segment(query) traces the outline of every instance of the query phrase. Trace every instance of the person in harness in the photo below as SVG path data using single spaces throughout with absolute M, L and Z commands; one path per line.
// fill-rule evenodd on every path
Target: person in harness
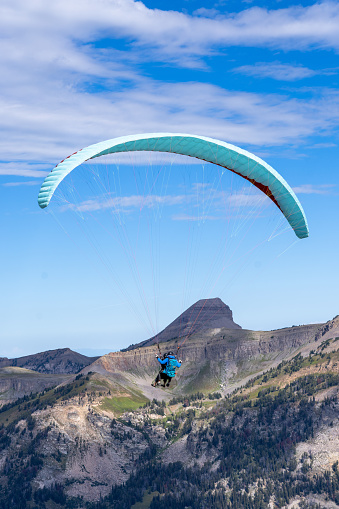
M 169 387 L 171 381 L 175 376 L 176 372 L 175 369 L 180 367 L 182 362 L 181 360 L 178 361 L 172 351 L 170 351 L 161 358 L 157 354 L 156 357 L 161 366 L 161 369 L 157 376 L 155 380 L 151 385 L 155 387 L 161 383 L 161 379 L 163 382 L 163 387 Z

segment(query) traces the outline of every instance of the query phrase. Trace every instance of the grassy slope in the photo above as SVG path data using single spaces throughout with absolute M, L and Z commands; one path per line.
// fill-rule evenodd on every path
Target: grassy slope
M 27 419 L 34 411 L 58 404 L 58 403 L 79 397 L 87 397 L 94 403 L 99 403 L 99 409 L 111 412 L 119 417 L 124 411 L 134 410 L 149 401 L 141 392 L 135 389 L 130 389 L 98 374 L 94 373 L 85 376 L 79 375 L 70 383 L 49 389 L 37 394 L 25 397 L 9 405 L 5 405 L 0 411 L 0 424 L 7 426 L 22 419 Z

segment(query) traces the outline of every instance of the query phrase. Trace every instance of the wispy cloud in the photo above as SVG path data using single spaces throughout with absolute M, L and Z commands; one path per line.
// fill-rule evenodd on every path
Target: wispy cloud
M 307 148 L 312 149 L 317 149 L 330 148 L 334 148 L 338 146 L 337 144 L 329 142 L 325 142 L 323 143 L 316 143 L 307 147 Z
M 277 62 L 265 63 L 259 62 L 254 65 L 247 65 L 238 67 L 233 70 L 234 72 L 258 78 L 270 78 L 282 81 L 295 81 L 314 76 L 318 73 L 317 72 L 306 67 L 301 66 L 284 64 Z
M 149 209 L 167 207 L 175 207 L 179 210 L 176 214 L 172 216 L 172 219 L 178 221 L 190 220 L 194 221 L 209 220 L 215 220 L 220 217 L 220 213 L 224 216 L 225 208 L 230 211 L 240 208 L 247 209 L 265 206 L 270 202 L 269 198 L 264 194 L 258 191 L 250 184 L 248 189 L 242 189 L 238 191 L 227 192 L 221 189 L 215 187 L 211 184 L 193 183 L 190 189 L 185 194 L 161 195 L 154 194 L 144 195 L 136 194 L 128 196 L 115 196 L 110 193 L 103 194 L 77 203 L 68 203 L 60 208 L 64 211 L 71 210 L 78 212 L 92 212 L 109 209 L 118 214 L 123 213 L 129 213 L 135 210 L 140 211 L 145 208 Z M 190 213 L 184 212 L 180 209 L 182 205 L 190 207 Z
M 36 179 L 35 181 L 27 181 L 15 182 L 11 182 L 3 183 L 2 185 L 5 187 L 9 187 L 28 186 L 34 186 L 39 185 L 39 183 Z
M 321 185 L 306 184 L 298 186 L 297 186 L 293 188 L 293 189 L 296 194 L 319 194 L 323 195 L 330 194 L 333 192 L 334 187 L 337 187 L 333 184 L 323 184 Z
M 113 209 L 114 212 L 118 213 L 122 211 L 127 212 L 133 209 L 153 208 L 159 206 L 173 206 L 178 205 L 187 200 L 187 196 L 181 195 L 145 195 L 147 196 L 138 195 L 114 197 L 105 195 L 97 198 L 87 200 L 77 204 L 71 204 L 64 206 L 64 210 L 72 209 L 81 212 L 90 212 L 107 209 Z
M 197 215 L 177 214 L 179 215 L 174 215 L 172 216 L 172 220 L 177 221 L 186 221 L 201 222 L 213 220 L 211 221 L 220 220 L 220 217 L 211 215 Z
M 27 177 L 37 177 L 42 179 L 49 173 L 45 169 L 47 165 L 36 163 L 31 163 L 33 164 L 22 162 L 0 162 L 0 175 Z
M 266 195 L 262 193 L 246 193 L 241 191 L 233 194 L 228 198 L 232 207 L 241 207 L 243 208 L 256 207 L 260 206 L 264 204 L 266 205 L 270 203 L 270 199 Z
M 193 13 L 192 12 L 193 16 L 198 16 L 204 18 L 210 18 L 214 19 L 218 17 L 222 18 L 220 11 L 215 8 L 208 8 L 202 7 L 198 9 L 196 9 Z

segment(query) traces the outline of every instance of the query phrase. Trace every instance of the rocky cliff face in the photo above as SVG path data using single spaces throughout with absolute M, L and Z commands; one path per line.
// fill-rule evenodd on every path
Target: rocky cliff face
M 203 299 L 198 301 L 185 311 L 161 332 L 157 335 L 136 345 L 133 345 L 126 350 L 138 348 L 144 346 L 150 346 L 157 343 L 165 342 L 179 338 L 184 338 L 189 335 L 206 330 L 215 328 L 238 329 L 242 328 L 233 321 L 233 315 L 231 309 L 219 298 Z
M 14 366 L 32 370 L 40 373 L 49 374 L 74 374 L 80 371 L 80 370 L 94 361 L 99 357 L 88 357 L 73 351 L 67 347 L 63 349 L 58 349 L 30 355 L 14 359 L 0 358 L 0 368 L 10 366 Z
M 142 433 L 118 421 L 112 421 L 112 417 L 88 410 L 88 406 L 76 404 L 56 405 L 51 411 L 40 411 L 36 416 L 40 431 L 45 430 L 47 425 L 52 426 L 47 438 L 40 446 L 40 452 L 49 458 L 51 450 L 57 451 L 64 464 L 64 468 L 60 468 L 60 463 L 52 458 L 37 475 L 36 482 L 39 486 L 49 487 L 56 482 L 63 484 L 69 481 L 68 496 L 83 496 L 85 500 L 99 500 L 101 496 L 108 495 L 113 484 L 121 484 L 129 478 L 135 467 L 135 461 L 148 449 L 148 443 Z
M 336 331 L 331 321 L 326 324 L 316 324 L 287 328 L 271 331 L 252 331 L 240 329 L 217 328 L 200 331 L 190 337 L 181 348 L 178 354 L 183 361 L 183 366 L 178 371 L 174 392 L 188 393 L 206 389 L 213 390 L 222 386 L 226 392 L 231 390 L 241 381 L 254 374 L 270 368 L 300 351 L 305 350 L 306 354 L 313 348 L 317 346 L 318 337 L 326 338 L 327 330 Z M 144 388 L 148 385 L 159 367 L 154 355 L 159 352 L 156 344 L 149 346 L 144 346 L 127 351 L 110 353 L 98 359 L 81 372 L 86 373 L 90 371 L 128 378 Z M 170 349 L 176 352 L 181 340 L 176 339 L 161 345 L 163 351 Z
M 339 315 L 337 315 L 337 316 L 325 323 L 319 330 L 316 336 L 316 341 L 322 341 L 326 340 L 330 338 L 338 338 L 339 336 Z
M 50 387 L 58 385 L 66 381 L 70 378 L 70 375 L 60 374 L 41 374 L 31 370 L 11 366 L 9 367 L 0 368 L 0 405 L 13 401 L 26 395 L 38 393 Z

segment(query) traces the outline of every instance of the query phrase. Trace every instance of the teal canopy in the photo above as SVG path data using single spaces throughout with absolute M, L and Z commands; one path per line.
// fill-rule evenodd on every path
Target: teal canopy
M 62 180 L 74 169 L 86 161 L 103 155 L 122 152 L 141 151 L 167 152 L 189 156 L 215 164 L 227 169 L 239 175 L 249 181 L 268 196 L 282 212 L 293 229 L 298 238 L 306 238 L 309 234 L 307 222 L 303 209 L 296 195 L 281 175 L 263 160 L 246 151 L 228 143 L 205 137 L 186 134 L 154 133 L 126 136 L 116 138 L 89 146 L 73 154 L 59 163 L 46 178 L 41 187 L 38 198 L 38 202 L 41 208 L 47 207 L 56 189 Z

